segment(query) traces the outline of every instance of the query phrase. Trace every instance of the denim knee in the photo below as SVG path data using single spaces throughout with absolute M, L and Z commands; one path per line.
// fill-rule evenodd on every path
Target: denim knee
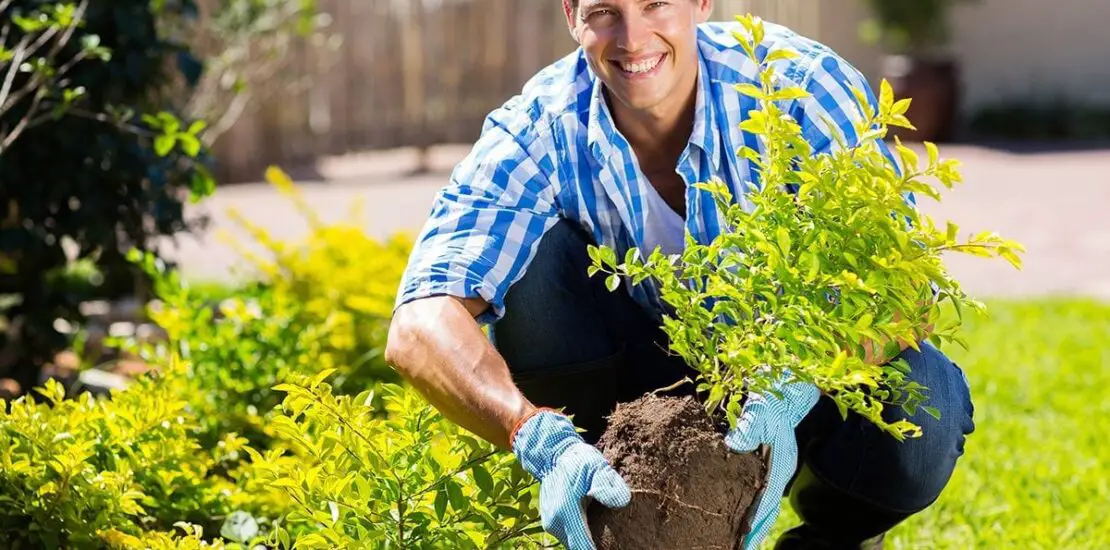
M 889 422 L 905 419 L 922 428 L 922 436 L 908 439 L 900 442 L 872 425 L 871 442 L 865 460 L 866 466 L 861 468 L 850 490 L 894 510 L 916 512 L 932 504 L 939 496 L 951 477 L 958 459 L 963 455 L 967 436 L 974 432 L 974 408 L 967 379 L 961 369 L 927 341 L 920 346 L 920 351 L 908 349 L 899 356 L 910 365 L 910 379 L 926 387 L 924 405 L 937 409 L 940 419 L 934 418 L 920 406 L 912 416 L 899 406 L 887 406 L 883 417 Z

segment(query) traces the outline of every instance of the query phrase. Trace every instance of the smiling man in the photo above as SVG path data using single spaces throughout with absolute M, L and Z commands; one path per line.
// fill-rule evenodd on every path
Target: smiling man
M 609 293 L 600 277 L 587 277 L 587 244 L 605 244 L 622 254 L 631 247 L 681 253 L 686 233 L 706 244 L 722 229 L 713 198 L 691 185 L 717 176 L 729 185 L 736 200 L 745 201 L 742 182 L 759 180 L 751 164 L 734 153 L 743 145 L 759 145 L 738 126 L 755 103 L 733 90 L 736 84 L 756 81 L 759 67 L 746 57 L 731 33 L 743 28 L 734 23 L 708 23 L 713 0 L 563 0 L 568 27 L 580 48 L 532 77 L 522 92 L 488 115 L 479 139 L 437 196 L 402 280 L 386 357 L 445 417 L 514 454 L 539 481 L 542 526 L 572 550 L 593 549 L 583 511 L 591 499 L 611 507 L 625 506 L 631 497 L 627 485 L 593 446 L 615 404 L 670 385 L 693 371 L 670 353 L 659 323 L 664 307 L 650 280 Z M 767 536 L 786 494 L 803 522 L 776 541 L 776 548 L 878 548 L 886 531 L 933 503 L 947 483 L 974 425 L 968 385 L 960 369 L 927 342 L 904 351 L 900 355 L 911 367 L 910 378 L 930 389 L 929 405 L 940 411 L 942 420 L 889 408 L 887 421 L 905 418 L 924 428 L 924 437 L 900 443 L 856 415 L 842 419 L 833 403 L 811 386 L 783 381 L 781 396 L 749 396 L 737 429 L 724 437 L 728 448 L 741 453 L 766 443 L 772 450 L 770 481 L 745 544 L 753 549 Z M 854 85 L 875 99 L 864 77 L 833 51 L 782 26 L 767 24 L 766 45 L 793 49 L 800 55 L 775 67 L 780 81 L 804 87 L 811 95 L 787 106 L 817 152 L 829 150 L 838 137 L 855 144 L 854 122 L 860 116 L 849 89 Z

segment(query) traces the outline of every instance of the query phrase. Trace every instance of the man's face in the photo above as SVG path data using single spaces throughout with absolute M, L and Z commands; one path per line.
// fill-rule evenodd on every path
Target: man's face
M 592 68 L 606 86 L 612 98 L 635 110 L 648 110 L 667 104 L 666 100 L 677 94 L 685 95 L 689 92 L 679 84 L 691 83 L 696 76 L 698 65 L 696 46 L 697 24 L 707 20 L 712 10 L 714 0 L 580 0 L 577 10 L 568 7 L 567 18 L 572 33 L 582 47 Z M 676 103 L 686 102 L 684 97 Z

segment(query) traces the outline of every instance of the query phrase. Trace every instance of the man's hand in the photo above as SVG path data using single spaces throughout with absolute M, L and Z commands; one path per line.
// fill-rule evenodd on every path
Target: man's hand
M 878 342 L 867 341 L 863 342 L 864 354 L 863 361 L 870 365 L 881 366 L 891 361 L 910 346 L 910 342 L 903 339 L 898 339 L 898 352 L 893 354 L 885 353 L 890 340 L 882 336 Z M 914 338 L 917 342 L 921 342 L 929 338 L 935 326 L 927 322 L 927 318 L 922 317 L 922 326 L 914 328 Z M 893 317 L 894 322 L 900 322 L 903 317 L 901 313 L 896 311 Z
M 770 470 L 766 487 L 758 504 L 750 531 L 745 540 L 745 548 L 757 548 L 775 522 L 786 486 L 796 469 L 798 458 L 798 452 L 794 429 L 815 405 L 820 395 L 815 385 L 802 382 L 781 382 L 777 387 L 782 399 L 772 394 L 748 396 L 735 429 L 726 434 L 725 442 L 727 447 L 734 452 L 752 452 L 764 443 L 771 448 Z
M 596 550 L 586 522 L 585 510 L 590 498 L 610 508 L 618 508 L 627 505 L 631 497 L 630 491 L 623 479 L 609 464 L 598 449 L 586 443 L 578 434 L 569 418 L 554 411 L 542 409 L 523 421 L 513 433 L 511 443 L 512 451 L 524 468 L 539 480 L 541 524 L 545 531 L 553 535 L 569 550 Z

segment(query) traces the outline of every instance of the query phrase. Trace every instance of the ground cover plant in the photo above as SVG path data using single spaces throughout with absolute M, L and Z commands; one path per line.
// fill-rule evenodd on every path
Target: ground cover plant
M 245 548 L 260 544 L 275 548 L 393 547 L 402 548 L 535 548 L 547 539 L 539 527 L 532 479 L 507 455 L 451 426 L 413 392 L 368 368 L 384 343 L 384 331 L 373 331 L 391 304 L 406 250 L 403 237 L 377 242 L 345 223 L 325 224 L 305 209 L 315 222 L 308 241 L 280 243 L 256 233 L 273 257 L 251 257 L 262 276 L 249 284 L 212 290 L 211 284 L 196 290 L 153 254 L 134 251 L 128 257 L 152 282 L 156 299 L 149 307 L 149 318 L 165 331 L 164 340 L 110 339 L 106 342 L 148 362 L 154 368 L 127 389 L 99 399 L 87 394 L 71 399 L 57 381 L 36 390 L 43 404 L 22 396 L 0 415 L 0 543 L 10 548 L 205 548 Z M 297 197 L 293 184 L 276 171 L 271 173 L 278 188 Z
M 898 440 L 921 436 L 921 428 L 904 419 L 888 422 L 882 414 L 886 407 L 900 407 L 913 416 L 929 390 L 908 379 L 905 361 L 874 361 L 869 355 L 893 359 L 901 341 L 916 349 L 924 336 L 918 326 L 933 325 L 928 339 L 938 345 L 961 341 L 962 311 L 983 309 L 943 268 L 943 253 L 962 253 L 1001 258 L 1020 268 L 1022 245 L 986 231 L 961 239 L 958 226 L 949 221 L 942 230 L 907 199 L 914 193 L 940 200 L 939 187 L 950 188 L 961 181 L 957 161 L 942 159 L 936 146 L 926 142 L 927 161 L 895 139 L 896 162 L 887 156 L 884 141 L 889 127 L 913 127 L 905 115 L 912 100 L 895 100 L 890 84 L 883 81 L 877 98 L 854 88 L 858 110 L 852 143 L 842 136 L 826 150 L 816 151 L 791 113 L 810 92 L 775 77 L 774 63 L 797 56 L 796 51 L 763 49 L 763 23 L 751 15 L 737 18 L 746 30 L 734 33 L 742 48 L 761 68 L 760 85 L 738 84 L 737 91 L 756 100 L 740 127 L 759 138 L 759 149 L 743 146 L 737 153 L 753 164 L 760 174 L 742 200 L 735 200 L 726 182 L 716 180 L 696 185 L 714 197 L 726 228 L 710 243 L 699 243 L 688 234 L 682 254 L 629 249 L 621 262 L 613 248 L 591 246 L 591 274 L 605 273 L 610 291 L 622 284 L 654 283 L 672 311 L 663 318 L 671 349 L 697 371 L 694 383 L 709 419 L 723 432 L 735 427 L 748 394 L 780 394 L 793 381 L 811 383 L 835 402 L 843 415 L 852 410 Z M 654 541 L 680 535 L 695 545 L 733 547 L 749 531 L 743 523 L 752 496 L 765 488 L 759 476 L 741 476 L 722 484 L 706 464 L 731 458 L 722 438 L 715 438 L 717 456 L 685 457 L 684 468 L 622 470 L 622 465 L 666 460 L 678 452 L 672 446 L 634 445 L 637 430 L 618 425 L 623 432 L 602 450 L 635 491 L 668 496 L 689 486 L 706 486 L 685 499 L 635 499 L 627 508 L 600 511 L 613 548 L 625 547 L 652 526 Z M 697 530 L 679 522 L 662 526 L 652 518 L 672 516 L 693 507 L 704 510 Z M 634 426 L 653 426 L 661 407 L 635 407 L 644 416 L 629 422 Z M 960 314 L 939 325 L 941 304 L 949 304 Z M 676 423 L 672 440 L 680 440 L 690 422 Z

